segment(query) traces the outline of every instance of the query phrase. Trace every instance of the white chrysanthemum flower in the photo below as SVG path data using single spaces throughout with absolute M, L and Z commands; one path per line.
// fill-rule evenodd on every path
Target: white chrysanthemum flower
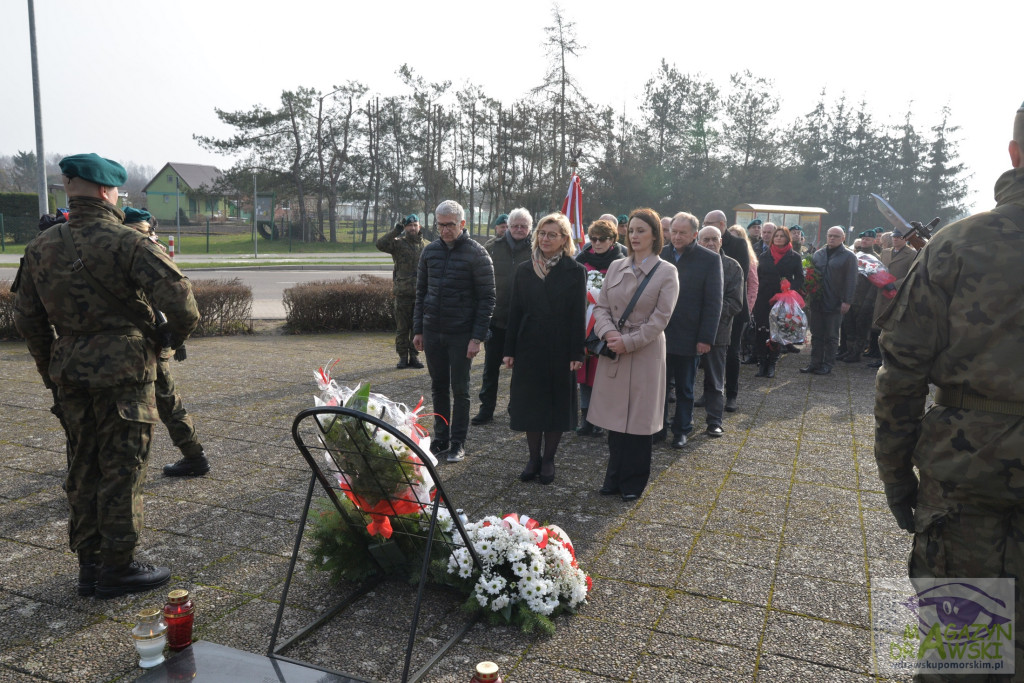
M 503 609 L 510 603 L 510 598 L 506 595 L 501 595 L 491 600 L 491 607 L 492 611 L 499 611 Z
M 471 577 L 472 571 L 471 567 L 461 566 L 458 573 L 460 578 L 467 579 Z

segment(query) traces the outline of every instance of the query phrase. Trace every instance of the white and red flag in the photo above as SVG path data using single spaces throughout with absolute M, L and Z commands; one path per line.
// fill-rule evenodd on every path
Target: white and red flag
M 572 234 L 573 238 L 578 244 L 582 245 L 584 241 L 584 232 L 582 224 L 582 188 L 581 181 L 577 173 L 573 173 L 566 196 L 563 202 L 561 211 L 569 220 L 572 227 Z

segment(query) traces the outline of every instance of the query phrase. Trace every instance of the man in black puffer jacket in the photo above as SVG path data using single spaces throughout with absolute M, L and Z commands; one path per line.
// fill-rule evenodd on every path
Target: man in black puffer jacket
M 424 248 L 418 267 L 415 309 L 413 319 L 413 343 L 416 349 L 424 351 L 431 377 L 433 409 L 436 414 L 431 450 L 451 462 L 458 462 L 466 456 L 464 447 L 469 425 L 469 381 L 471 364 L 486 337 L 495 302 L 495 285 L 492 261 L 485 249 L 469 237 L 465 229 L 464 207 L 452 200 L 446 200 L 435 209 L 435 222 L 441 237 Z

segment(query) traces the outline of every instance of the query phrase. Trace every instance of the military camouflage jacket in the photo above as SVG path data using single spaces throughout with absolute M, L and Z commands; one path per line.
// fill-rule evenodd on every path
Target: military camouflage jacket
M 423 249 L 429 243 L 420 235 L 410 236 L 403 230 L 393 230 L 379 238 L 376 243 L 377 250 L 391 254 L 394 262 L 393 285 L 393 292 L 395 296 L 415 297 L 418 262 Z
M 1002 456 L 1019 463 L 1022 452 L 1007 452 L 1005 447 L 986 448 L 1008 435 L 994 423 L 1017 422 L 1021 419 L 978 410 L 948 409 L 923 411 L 930 384 L 963 390 L 966 394 L 992 400 L 1024 402 L 1024 281 L 1019 274 L 1024 263 L 1024 220 L 1016 224 L 1001 213 L 990 211 L 974 215 L 941 229 L 920 253 L 891 304 L 876 322 L 883 329 L 880 340 L 885 361 L 877 376 L 875 454 L 882 482 L 896 483 L 912 474 L 912 463 L 938 482 L 969 482 L 978 478 L 978 472 L 989 471 L 1002 479 L 1004 489 L 1013 477 L 1003 472 Z M 1003 173 L 995 187 L 996 206 L 1016 205 L 1024 208 L 1024 168 Z
M 47 386 L 52 385 L 101 388 L 152 382 L 155 378 L 157 349 L 120 310 L 116 310 L 73 267 L 76 258 L 68 255 L 58 224 L 37 235 L 26 247 L 15 299 L 15 324 L 28 343 L 28 347 Z M 124 227 L 121 210 L 100 199 L 78 197 L 70 199 L 70 219 L 66 224 L 81 260 L 99 283 L 143 320 L 154 321 L 150 301 L 166 314 L 172 338 L 185 339 L 197 325 L 199 316 L 189 281 L 159 247 L 138 231 Z M 51 325 L 57 330 L 54 338 Z

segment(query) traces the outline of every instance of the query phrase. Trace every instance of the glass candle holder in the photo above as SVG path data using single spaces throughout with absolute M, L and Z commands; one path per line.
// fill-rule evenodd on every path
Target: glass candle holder
M 502 679 L 500 675 L 498 665 L 493 662 L 487 661 L 477 663 L 475 674 L 470 683 L 502 683 Z
M 166 603 L 163 609 L 163 615 L 167 625 L 167 636 L 169 648 L 175 651 L 181 650 L 191 645 L 194 617 L 194 604 L 188 591 L 183 589 L 178 589 L 170 592 Z
M 135 646 L 140 656 L 139 667 L 144 668 L 153 668 L 164 661 L 163 649 L 167 642 L 167 626 L 161 610 L 153 608 L 144 610 L 138 613 L 136 626 L 131 630 Z

